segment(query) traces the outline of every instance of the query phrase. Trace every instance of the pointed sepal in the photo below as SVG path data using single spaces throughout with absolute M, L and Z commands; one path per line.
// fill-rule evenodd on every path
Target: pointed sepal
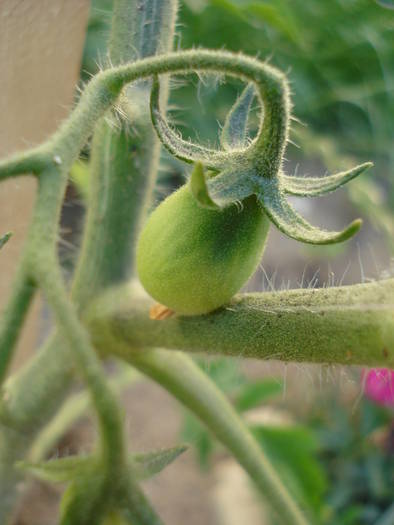
M 26 461 L 19 462 L 16 464 L 17 468 L 24 470 L 27 473 L 42 481 L 54 483 L 64 483 L 69 482 L 92 470 L 97 463 L 97 458 L 90 455 L 85 456 L 68 456 L 68 457 L 52 459 L 45 461 L 35 463 Z
M 322 230 L 310 224 L 296 212 L 283 195 L 279 187 L 278 180 L 273 179 L 269 181 L 265 181 L 257 197 L 263 209 L 270 219 L 283 233 L 292 238 L 305 243 L 320 245 L 332 244 L 342 242 L 350 238 L 360 229 L 362 222 L 360 219 L 353 221 L 347 228 L 340 232 L 330 232 Z
M 252 82 L 246 86 L 246 87 L 229 112 L 226 118 L 221 134 L 220 140 L 224 149 L 229 150 L 245 147 L 247 144 L 247 132 L 248 120 L 251 104 L 255 94 L 255 88 Z
M 173 462 L 189 448 L 185 445 L 179 445 L 174 447 L 155 451 L 147 453 L 134 455 L 132 459 L 137 470 L 137 477 L 143 480 L 148 479 L 159 473 Z
M 183 139 L 170 127 L 160 109 L 160 85 L 157 75 L 152 80 L 152 85 L 150 101 L 150 105 L 151 119 L 158 136 L 165 148 L 173 155 L 181 160 L 190 163 L 201 161 L 209 168 L 214 169 L 220 169 L 225 161 L 226 157 L 225 153 L 186 141 Z
M 190 189 L 193 196 L 198 203 L 201 207 L 216 210 L 220 208 L 212 199 L 209 194 L 205 175 L 203 166 L 201 162 L 196 162 L 190 178 Z
M 332 192 L 345 184 L 374 165 L 370 162 L 366 162 L 349 170 L 332 175 L 318 178 L 314 177 L 298 177 L 282 175 L 280 177 L 282 182 L 283 190 L 288 194 L 298 196 L 310 197 L 317 196 Z

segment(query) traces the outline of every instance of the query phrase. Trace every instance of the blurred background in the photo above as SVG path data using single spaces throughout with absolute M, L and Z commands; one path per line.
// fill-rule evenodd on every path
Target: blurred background
M 291 84 L 294 116 L 285 166 L 286 172 L 317 176 L 339 171 L 370 160 L 375 166 L 339 192 L 314 200 L 293 199 L 293 204 L 309 221 L 329 229 L 340 229 L 356 216 L 365 220 L 361 233 L 347 243 L 329 247 L 310 247 L 287 238 L 273 228 L 260 268 L 245 289 L 255 291 L 351 284 L 394 275 L 394 4 L 389 0 L 332 0 L 328 1 L 282 0 L 182 0 L 179 11 L 176 48 L 205 47 L 241 51 L 260 58 L 287 72 Z M 294 495 L 312 514 L 316 523 L 342 525 L 394 525 L 394 407 L 374 388 L 390 376 L 349 367 L 313 366 L 247 360 L 237 359 L 198 359 L 200 365 L 235 403 Z M 202 426 L 160 388 L 135 375 L 122 388 L 127 410 L 129 437 L 134 450 L 145 451 L 185 442 L 190 444 L 189 450 L 145 486 L 164 521 L 173 525 L 231 525 L 272 523 L 242 472 Z M 168 117 L 185 138 L 218 147 L 218 133 L 226 114 L 242 90 L 242 84 L 225 77 L 192 75 L 173 79 Z M 63 216 L 63 236 L 60 248 L 65 270 L 71 272 L 77 252 L 89 182 L 84 163 L 75 167 Z M 110 0 L 92 0 L 79 82 L 86 82 L 105 61 L 112 5 Z M 16 522 L 20 525 L 52 524 L 59 492 L 38 483 L 32 490 Z M 53 449 L 58 455 L 81 451 L 94 440 L 92 427 L 83 410 L 76 426 Z M 163 152 L 156 203 L 184 181 L 189 169 Z M 253 137 L 259 109 L 256 105 L 249 130 Z

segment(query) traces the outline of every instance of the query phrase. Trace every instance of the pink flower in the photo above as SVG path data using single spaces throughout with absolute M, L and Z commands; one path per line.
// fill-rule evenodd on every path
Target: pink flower
M 384 369 L 372 369 L 368 371 L 363 371 L 362 375 L 364 384 L 365 395 L 378 404 L 385 406 L 394 406 L 394 370 Z

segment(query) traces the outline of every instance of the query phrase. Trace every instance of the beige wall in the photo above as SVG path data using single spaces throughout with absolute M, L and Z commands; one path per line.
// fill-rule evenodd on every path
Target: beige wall
M 77 81 L 89 8 L 89 0 L 0 0 L 0 158 L 40 142 L 53 132 L 72 107 L 75 85 Z M 34 200 L 35 181 L 27 176 L 0 183 L 0 235 L 10 230 L 15 234 L 1 251 L 0 258 L 0 312 L 4 307 L 9 293 L 14 269 L 22 247 Z M 37 323 L 39 308 L 37 300 L 21 339 L 16 361 L 22 361 L 37 340 Z

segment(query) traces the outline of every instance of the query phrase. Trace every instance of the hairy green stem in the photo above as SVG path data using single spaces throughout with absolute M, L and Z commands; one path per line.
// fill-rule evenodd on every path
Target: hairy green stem
M 93 503 L 93 512 L 84 523 L 100 523 L 103 517 L 98 510 L 106 511 L 113 501 L 117 504 L 118 494 L 128 494 L 129 510 L 134 522 L 138 525 L 159 525 L 161 522 L 142 493 L 132 476 L 130 461 L 127 460 L 123 426 L 123 421 L 116 396 L 114 396 L 106 381 L 100 361 L 90 344 L 88 334 L 81 325 L 61 283 L 60 276 L 50 271 L 46 271 L 40 268 L 36 268 L 38 282 L 43 289 L 49 303 L 54 310 L 60 333 L 67 343 L 68 347 L 87 386 L 99 419 L 100 427 L 100 464 L 102 469 L 99 474 L 103 476 L 104 482 L 101 492 L 97 495 L 98 501 Z M 64 523 L 75 523 L 64 518 Z M 92 496 L 88 493 L 84 495 L 87 499 Z M 126 477 L 126 468 L 129 473 Z
M 100 461 L 105 482 L 103 486 L 103 492 L 99 494 L 100 501 L 105 507 L 105 499 L 110 504 L 112 495 L 123 489 L 125 483 L 124 472 L 126 465 L 126 448 L 123 430 L 123 418 L 121 414 L 117 399 L 108 386 L 99 359 L 90 344 L 89 337 L 79 320 L 65 289 L 54 249 L 54 240 L 50 235 L 44 238 L 38 237 L 34 245 L 35 253 L 31 254 L 29 261 L 31 274 L 43 290 L 48 302 L 53 307 L 60 335 L 66 343 L 78 370 L 87 386 L 99 419 L 100 429 Z M 35 231 L 44 231 L 45 225 L 49 217 L 46 209 L 41 211 L 40 203 L 45 203 L 49 200 L 56 201 L 56 196 L 53 192 L 54 184 L 52 178 L 40 177 L 39 195 L 37 201 L 37 213 L 34 219 L 30 238 L 34 238 Z M 154 512 L 142 496 L 137 500 L 141 507 L 134 509 L 136 523 L 148 525 L 159 522 Z M 59 179 L 65 178 L 66 172 L 59 170 Z M 131 477 L 127 482 L 127 488 L 132 482 Z M 127 467 L 130 473 L 130 464 Z
M 101 438 L 102 452 L 108 471 L 116 478 L 122 468 L 126 454 L 123 433 L 123 423 L 116 398 L 108 387 L 99 359 L 90 344 L 88 335 L 81 325 L 67 296 L 67 292 L 61 283 L 60 275 L 49 269 L 36 266 L 35 271 L 38 283 L 43 290 L 48 302 L 54 311 L 58 327 L 63 338 L 67 344 L 79 371 L 90 392 L 93 402 L 98 414 L 101 430 L 100 434 Z M 45 260 L 48 264 L 48 256 Z
M 263 125 L 267 129 L 272 123 L 272 133 L 278 136 L 271 136 L 271 148 L 276 144 L 283 144 L 283 137 L 286 132 L 287 118 L 289 110 L 289 88 L 285 77 L 281 72 L 267 64 L 241 54 L 235 55 L 231 53 L 205 50 L 189 50 L 146 58 L 133 63 L 120 66 L 99 73 L 90 81 L 82 95 L 78 104 L 75 109 L 51 139 L 41 149 L 52 154 L 49 157 L 53 163 L 62 164 L 68 167 L 77 157 L 80 150 L 93 131 L 96 122 L 117 100 L 124 86 L 137 80 L 148 78 L 155 75 L 170 73 L 186 73 L 196 71 L 209 71 L 229 74 L 255 83 L 258 92 L 263 101 L 273 109 L 266 115 Z M 272 122 L 281 111 L 285 112 L 280 117 L 277 125 Z
M 38 192 L 34 212 L 23 259 L 25 266 L 21 268 L 26 271 L 26 276 L 42 288 L 50 305 L 53 307 L 60 332 L 73 356 L 78 369 L 88 386 L 95 407 L 97 411 L 101 428 L 101 452 L 105 471 L 110 479 L 118 479 L 122 473 L 125 457 L 125 449 L 122 420 L 116 400 L 107 386 L 101 365 L 94 351 L 89 345 L 88 336 L 78 320 L 72 306 L 67 297 L 55 252 L 58 224 L 61 205 L 67 181 L 67 171 L 58 167 L 53 167 L 40 174 Z M 5 494 L 9 495 L 12 487 L 8 487 Z M 7 512 L 7 504 L 0 507 Z
M 35 291 L 35 282 L 30 270 L 30 261 L 35 259 L 39 255 L 44 237 L 46 246 L 55 246 L 61 207 L 67 182 L 66 176 L 59 176 L 58 168 L 51 160 L 48 166 L 40 175 L 38 190 L 31 223 L 29 229 L 26 243 L 16 271 L 16 276 L 9 301 L 5 308 L 0 326 L 0 378 L 4 379 L 9 364 L 24 320 Z M 45 225 L 43 229 L 40 228 Z
M 195 352 L 300 362 L 356 364 L 360 365 L 394 367 L 394 278 L 373 283 L 332 288 L 284 291 L 238 295 L 226 306 L 208 315 L 188 317 L 174 316 L 164 320 L 153 320 L 148 316 L 152 301 L 129 286 L 116 289 L 107 293 L 93 305 L 86 318 L 95 346 L 103 352 L 109 351 L 125 358 L 139 349 L 160 345 L 164 348 Z
M 35 391 L 43 391 L 51 382 L 50 376 L 42 377 L 42 366 L 37 367 L 33 364 L 32 369 L 35 373 L 35 382 L 29 382 L 30 389 L 26 389 L 20 397 L 12 394 L 12 379 L 5 384 L 2 390 L 2 402 L 0 408 L 0 484 L 1 488 L 0 511 L 0 522 L 5 523 L 15 498 L 15 486 L 21 476 L 14 468 L 14 462 L 21 457 L 30 439 L 24 431 L 27 425 L 33 435 L 39 425 L 41 414 L 33 424 L 29 411 Z M 37 283 L 30 263 L 35 262 L 44 269 L 50 263 L 45 260 L 47 252 L 54 253 L 57 239 L 57 231 L 62 203 L 67 181 L 65 173 L 61 174 L 56 164 L 51 161 L 49 166 L 40 175 L 37 195 L 31 224 L 29 228 L 28 237 L 16 272 L 31 282 Z M 7 307 L 6 312 L 14 310 L 13 323 L 7 327 L 2 326 L 2 334 L 8 333 L 9 346 L 1 348 L 5 359 L 5 365 L 9 362 L 26 312 L 31 300 L 30 293 L 20 293 L 18 282 L 11 295 L 11 299 Z M 54 392 L 63 381 L 59 377 L 59 382 L 54 389 Z M 14 302 L 18 309 L 11 308 Z M 52 404 L 50 399 L 47 405 Z M 51 366 L 49 363 L 48 374 Z
M 116 0 L 109 43 L 111 64 L 115 65 L 171 51 L 174 34 L 176 14 L 178 1 L 174 0 L 140 0 L 131 7 L 130 0 Z
M 203 421 L 215 436 L 232 452 L 235 457 L 252 478 L 269 507 L 279 517 L 282 524 L 306 525 L 308 521 L 290 496 L 268 460 L 234 409 L 222 393 L 213 383 L 195 364 L 189 357 L 177 352 L 171 352 L 157 349 L 140 352 L 130 353 L 128 360 L 131 364 L 163 386 Z
M 137 235 L 151 202 L 152 192 L 155 184 L 158 166 L 160 144 L 151 125 L 148 105 L 150 86 L 146 84 L 129 87 L 118 101 L 120 112 L 108 112 L 98 123 L 93 137 L 90 167 L 91 175 L 91 194 L 83 245 L 73 287 L 79 303 L 84 304 L 100 290 L 111 284 L 124 281 L 132 275 L 134 266 L 134 253 Z M 125 62 L 171 50 L 177 4 L 177 0 L 143 0 L 133 3 L 128 0 L 117 0 L 115 3 L 109 50 L 110 63 L 117 66 Z M 167 94 L 165 88 L 162 102 L 165 108 Z
M 15 345 L 35 291 L 35 286 L 31 279 L 26 274 L 24 267 L 25 265 L 21 264 L 14 279 L 14 284 L 12 288 L 11 297 L 0 319 L 0 384 L 2 384 L 6 376 Z

